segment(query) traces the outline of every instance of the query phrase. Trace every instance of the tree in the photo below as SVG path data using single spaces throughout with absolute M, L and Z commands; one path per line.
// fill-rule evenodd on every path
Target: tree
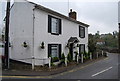
M 93 53 L 96 51 L 96 41 L 94 37 L 94 35 L 90 34 L 89 34 L 88 47 L 89 51 Z

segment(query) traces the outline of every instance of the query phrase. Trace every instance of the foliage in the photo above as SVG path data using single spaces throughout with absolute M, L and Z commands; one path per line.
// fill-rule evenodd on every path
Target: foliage
M 96 41 L 94 37 L 94 35 L 90 34 L 89 35 L 88 47 L 89 51 L 93 53 L 96 51 Z
M 65 57 L 64 53 L 62 53 L 61 58 L 61 63 L 65 63 Z
M 62 53 L 61 58 L 61 59 L 65 59 L 65 57 L 64 53 Z
M 71 54 L 69 53 L 68 52 L 67 58 L 70 63 L 72 60 Z
M 100 35 L 96 33 L 95 35 L 91 34 L 89 34 L 89 39 L 88 46 L 90 53 L 91 51 L 93 55 L 96 51 L 104 50 L 108 51 L 112 49 L 117 49 L 118 47 L 118 32 L 116 31 L 117 32 L 113 32 L 113 34 L 110 33 L 106 34 L 102 34 Z M 97 41 L 100 40 L 104 42 L 103 44 L 97 44 Z
M 55 66 L 56 65 L 52 62 L 51 61 L 51 66 Z
M 57 57 L 52 57 L 51 60 L 51 62 L 55 62 L 59 61 L 59 58 Z
M 111 34 L 107 34 L 106 36 L 102 38 L 105 42 L 105 45 L 104 46 L 111 48 L 117 48 L 118 46 L 118 38 L 116 38 Z
M 85 54 L 84 52 L 83 57 L 85 60 L 90 58 L 90 52 L 86 52 L 85 50 Z
M 105 43 L 106 44 L 98 45 L 97 46 L 97 50 L 104 50 L 108 51 L 113 49 L 117 49 L 118 47 L 118 35 L 117 31 L 115 35 L 115 33 L 111 34 L 112 33 L 104 34 L 103 33 L 103 37 L 99 38 L 100 39 L 104 41 Z
M 75 61 L 77 61 L 77 59 L 78 51 L 73 52 L 75 53 Z

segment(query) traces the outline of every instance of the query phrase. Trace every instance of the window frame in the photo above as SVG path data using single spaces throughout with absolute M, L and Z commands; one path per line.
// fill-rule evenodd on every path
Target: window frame
M 52 56 L 51 52 L 52 54 L 52 46 L 55 47 L 53 46 L 57 46 L 57 52 L 58 50 L 57 55 L 60 60 L 61 58 L 61 54 L 62 48 L 62 44 L 48 44 L 48 58 L 51 56 L 52 58 L 51 54 Z
M 54 17 L 50 15 L 48 15 L 48 33 L 51 33 L 53 35 L 57 35 L 61 34 L 62 30 L 62 24 L 61 26 L 62 22 L 61 24 L 61 19 Z M 52 19 L 56 19 L 58 24 L 57 23 L 56 28 L 57 30 L 56 31 L 58 32 L 52 32 L 52 27 L 53 29 L 52 24 Z
M 83 27 L 79 25 L 79 37 L 81 38 L 85 38 L 85 27 Z M 83 35 L 80 33 L 83 32 Z M 83 28 L 83 29 L 82 30 L 82 28 Z
M 57 45 L 51 45 L 51 57 L 54 55 L 52 53 L 53 49 L 57 49 L 57 54 L 54 56 L 59 57 L 59 45 L 55 44 Z
M 80 44 L 79 47 L 79 52 L 81 55 L 81 47 L 83 46 L 84 51 L 83 51 L 85 54 L 85 44 Z

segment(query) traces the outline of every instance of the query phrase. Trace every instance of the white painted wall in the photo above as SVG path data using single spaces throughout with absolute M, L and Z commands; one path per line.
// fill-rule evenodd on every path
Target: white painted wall
M 88 43 L 88 28 L 85 28 L 86 33 L 85 34 L 86 37 L 82 39 L 79 36 L 79 24 L 77 24 L 73 22 L 67 20 L 56 16 L 45 12 L 41 10 L 37 9 L 35 9 L 35 23 L 34 28 L 35 26 L 34 31 L 35 31 L 34 38 L 34 53 L 36 58 L 48 58 L 48 49 L 47 45 L 50 44 L 62 44 L 62 54 L 64 51 L 64 53 L 67 57 L 68 52 L 69 52 L 68 48 L 65 48 L 65 46 L 67 43 L 70 37 L 75 37 L 79 38 L 80 42 L 80 44 L 85 44 L 86 48 L 86 51 L 88 51 L 87 45 Z M 48 32 L 48 15 L 52 15 L 53 16 L 61 19 L 62 21 L 62 34 L 58 35 L 52 35 L 49 33 Z M 45 49 L 41 49 L 40 46 L 40 45 L 43 40 L 45 43 Z M 36 65 L 40 65 L 39 64 L 43 63 L 43 61 L 37 60 L 36 63 Z
M 10 40 L 12 45 L 11 50 L 10 58 L 14 59 L 15 60 L 27 58 L 31 58 L 32 54 L 33 50 L 32 52 L 33 46 L 33 29 L 32 31 L 33 27 L 33 5 L 29 3 L 25 2 L 15 2 L 12 8 L 11 7 L 10 16 Z M 22 45 L 22 44 L 25 40 L 28 43 L 29 47 L 25 49 Z M 21 60 L 21 61 L 29 63 L 31 63 L 31 60 Z
M 87 48 L 88 42 L 88 28 L 85 27 L 85 32 L 86 30 L 85 36 L 86 37 L 81 39 L 79 36 L 79 24 L 73 22 L 56 16 L 43 11 L 38 9 L 33 10 L 34 7 L 33 4 L 27 3 L 27 2 L 22 3 L 18 2 L 20 3 L 15 3 L 11 10 L 10 21 L 10 40 L 12 45 L 11 50 L 10 58 L 17 60 L 19 59 L 30 58 L 33 56 L 36 58 L 40 59 L 38 60 L 35 60 L 35 65 L 42 65 L 44 63 L 48 63 L 48 60 L 39 60 L 41 59 L 48 59 L 48 44 L 62 44 L 62 53 L 65 52 L 63 53 L 67 56 L 69 49 L 65 47 L 70 37 L 76 37 L 81 41 L 78 43 L 83 44 L 85 44 L 86 48 L 86 51 L 88 51 L 88 46 Z M 48 32 L 48 15 L 52 15 L 53 16 L 61 19 L 62 21 L 62 34 L 58 35 L 52 35 L 49 33 Z M 22 45 L 22 44 L 25 40 L 27 42 L 29 46 L 28 48 L 24 48 Z M 40 45 L 42 41 L 45 42 L 45 49 L 41 49 L 40 46 Z M 29 60 L 19 60 L 27 63 L 31 63 L 33 61 Z M 33 21 L 33 14 L 35 17 L 35 19 Z M 79 51 L 77 47 L 78 53 Z M 33 23 L 34 22 L 34 25 Z M 75 52 L 75 49 L 74 50 Z

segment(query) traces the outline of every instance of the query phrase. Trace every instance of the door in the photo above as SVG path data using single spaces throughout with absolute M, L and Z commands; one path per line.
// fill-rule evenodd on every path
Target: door
M 71 43 L 70 46 L 69 51 L 72 59 L 73 61 L 73 43 Z

